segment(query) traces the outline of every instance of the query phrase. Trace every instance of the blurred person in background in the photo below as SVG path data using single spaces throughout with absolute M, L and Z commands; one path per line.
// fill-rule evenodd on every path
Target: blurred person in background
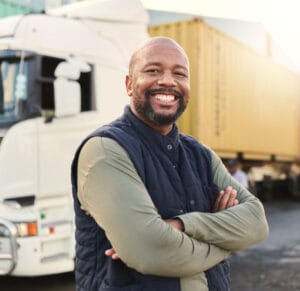
M 227 162 L 227 166 L 228 170 L 233 177 L 243 186 L 247 189 L 249 188 L 249 184 L 247 174 L 242 170 L 242 166 L 240 162 L 236 159 L 232 159 Z
M 299 198 L 300 196 L 300 159 L 298 159 L 292 163 L 289 172 L 289 176 L 291 180 L 291 189 L 292 195 Z

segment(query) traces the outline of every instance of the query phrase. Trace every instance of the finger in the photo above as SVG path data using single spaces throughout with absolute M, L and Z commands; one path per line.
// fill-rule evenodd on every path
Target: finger
M 215 204 L 214 202 L 213 212 L 215 212 L 219 211 L 219 205 L 223 195 L 224 195 L 225 191 L 223 190 L 222 189 L 216 199 Z
M 115 253 L 110 257 L 114 260 L 116 260 L 120 259 L 120 258 L 117 253 Z
M 115 252 L 114 248 L 110 248 L 112 249 L 109 249 L 105 251 L 105 255 L 110 257 L 114 260 L 116 260 L 120 259 L 119 255 Z
M 227 194 L 230 193 L 232 193 L 230 192 L 234 189 L 233 188 L 232 186 L 227 186 L 225 190 L 225 194 L 226 192 Z
M 229 198 L 225 207 L 226 208 L 228 208 L 234 206 L 234 202 L 236 199 L 237 195 L 237 191 L 234 189 L 232 189 L 230 195 L 229 193 Z
M 105 255 L 108 256 L 113 256 L 111 255 L 115 254 L 115 252 L 113 248 L 109 249 L 108 248 L 105 252 Z
M 227 208 L 227 204 L 229 200 L 231 193 L 232 188 L 227 187 L 225 191 L 224 195 L 222 195 L 221 200 L 220 200 L 218 209 L 219 211 L 223 210 Z

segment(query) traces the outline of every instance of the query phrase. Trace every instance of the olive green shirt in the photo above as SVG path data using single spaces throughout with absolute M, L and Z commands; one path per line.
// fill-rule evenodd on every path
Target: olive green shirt
M 259 200 L 236 182 L 230 175 L 217 155 L 212 150 L 212 169 L 214 182 L 218 185 L 219 189 L 224 189 L 229 185 L 238 191 L 239 205 L 230 208 L 216 213 L 193 212 L 184 214 L 178 217 L 184 222 L 185 231 L 181 232 L 164 221 L 158 213 L 143 183 L 126 151 L 114 140 L 102 137 L 94 137 L 87 141 L 80 153 L 78 164 L 78 196 L 83 210 L 92 216 L 105 233 L 118 255 L 126 265 L 144 274 L 173 277 L 179 277 L 182 291 L 208 290 L 207 283 L 204 271 L 216 265 L 228 257 L 231 252 L 239 251 L 265 239 L 268 234 L 268 226 L 263 207 Z

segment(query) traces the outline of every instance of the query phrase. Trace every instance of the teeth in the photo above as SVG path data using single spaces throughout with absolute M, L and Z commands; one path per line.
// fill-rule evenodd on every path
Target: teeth
M 170 102 L 175 100 L 175 96 L 173 95 L 163 95 L 159 94 L 161 95 L 156 95 L 155 98 L 160 101 L 166 102 Z

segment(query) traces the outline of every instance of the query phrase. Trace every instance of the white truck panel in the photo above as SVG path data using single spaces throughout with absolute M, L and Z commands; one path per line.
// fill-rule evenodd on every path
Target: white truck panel
M 0 55 L 3 59 L 13 56 L 13 52 L 18 50 L 13 60 L 22 64 L 21 52 L 32 53 L 34 59 L 42 68 L 44 59 L 52 61 L 57 66 L 57 62 L 84 64 L 79 72 L 90 74 L 81 89 L 88 88 L 81 97 L 77 86 L 71 89 L 77 94 L 77 103 L 72 103 L 74 99 L 63 100 L 65 86 L 56 86 L 53 94 L 55 107 L 50 109 L 45 116 L 22 120 L 12 127 L 2 128 L 0 132 L 4 137 L 0 145 L 0 274 L 8 274 L 16 276 L 34 276 L 73 271 L 75 250 L 73 202 L 71 192 L 70 167 L 76 149 L 85 136 L 100 126 L 109 122 L 121 115 L 125 106 L 130 100 L 126 93 L 125 82 L 129 58 L 133 50 L 148 37 L 147 30 L 148 16 L 139 0 L 95 0 L 79 2 L 45 14 L 27 15 L 0 19 L 0 49 L 11 49 Z M 34 70 L 36 75 L 28 75 L 26 81 L 31 83 L 40 82 L 40 89 L 31 88 L 37 96 L 51 104 L 51 82 L 55 83 L 58 77 L 66 77 L 52 74 L 51 68 L 46 75 Z M 76 114 L 81 98 L 91 98 L 86 100 L 84 111 Z M 57 116 L 51 116 L 51 112 L 56 110 Z M 46 84 L 48 91 L 41 90 Z M 48 93 L 43 97 L 39 91 Z M 25 230 L 21 235 L 20 226 Z M 74 74 L 69 72 L 67 79 Z M 16 96 L 11 95 L 13 103 Z
M 27 120 L 14 126 L 8 131 L 1 144 L 0 149 L 0 199 L 7 198 L 14 196 L 34 195 L 37 191 L 37 170 L 37 151 L 38 153 L 37 144 L 37 120 Z

